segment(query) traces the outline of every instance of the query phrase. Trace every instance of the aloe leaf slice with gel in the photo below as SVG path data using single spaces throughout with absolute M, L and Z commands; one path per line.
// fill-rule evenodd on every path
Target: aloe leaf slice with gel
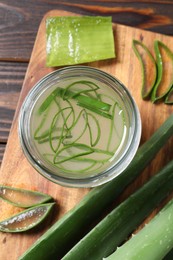
M 152 90 L 151 100 L 154 102 L 163 98 L 164 97 L 165 97 L 172 87 L 173 83 L 173 53 L 165 44 L 160 41 L 155 41 L 154 45 L 156 57 L 157 69 L 157 80 L 154 87 L 153 92 Z M 170 71 L 169 73 L 167 72 Z
M 53 199 L 52 198 L 52 197 L 46 194 L 40 192 L 29 190 L 18 188 L 13 187 L 9 186 L 0 185 L 0 198 L 7 202 L 12 204 L 15 206 L 25 208 L 33 207 L 33 206 L 47 202 Z
M 23 232 L 28 230 L 36 226 L 42 222 L 47 216 L 55 203 L 45 203 L 47 204 L 43 204 L 32 207 L 21 212 L 15 215 L 0 222 L 0 231 L 5 232 L 15 233 L 19 232 Z
M 115 57 L 114 42 L 113 32 L 112 25 L 112 17 L 90 16 L 65 16 L 63 17 L 48 17 L 46 20 L 46 34 L 47 38 L 46 49 L 47 56 L 46 65 L 49 67 L 78 64 L 83 63 L 107 59 Z
M 141 67 L 142 74 L 142 78 L 141 95 L 143 99 L 144 99 L 148 98 L 152 91 L 156 81 L 157 75 L 157 68 L 156 63 L 151 53 L 147 47 L 141 42 L 136 40 L 133 40 L 132 45 L 134 51 L 140 63 Z

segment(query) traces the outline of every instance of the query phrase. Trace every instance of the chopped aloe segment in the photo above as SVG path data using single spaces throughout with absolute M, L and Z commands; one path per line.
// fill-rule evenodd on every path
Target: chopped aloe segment
M 67 17 L 51 17 L 47 18 L 46 23 L 46 31 L 47 41 L 46 46 L 47 58 L 46 65 L 49 67 L 57 66 L 78 64 L 83 63 L 106 59 L 115 57 L 114 42 L 113 32 L 112 27 L 112 17 L 88 16 L 77 17 L 69 16 L 71 17 L 65 16 Z
M 91 147 L 96 146 L 100 139 L 101 134 L 101 130 L 99 122 L 95 116 L 93 114 L 89 113 L 88 114 L 88 120 L 87 124 L 89 132 L 90 139 L 90 143 Z M 96 132 L 92 130 L 95 128 L 97 130 Z
M 6 186 L 0 185 L 0 198 L 16 206 L 26 208 L 32 207 L 39 204 L 44 203 L 51 200 L 52 198 L 52 197 L 46 194 L 40 192 L 28 190 Z
M 90 106 L 83 103 L 77 102 L 77 105 L 87 109 L 93 112 L 106 118 L 112 119 L 112 115 L 106 112 L 101 110 L 101 109 L 94 108 L 94 106 Z
M 59 92 L 59 88 L 57 89 L 55 89 L 46 99 L 42 104 L 39 109 L 38 111 L 40 115 L 42 113 L 50 106 L 51 103 L 58 94 Z
M 90 147 L 84 144 L 76 143 L 72 143 L 74 144 L 67 145 L 60 150 L 55 154 L 54 161 L 55 165 L 57 163 L 61 163 L 72 159 L 74 158 L 81 157 L 81 156 L 90 154 L 94 152 L 94 150 Z M 68 155 L 68 157 L 61 159 L 60 155 L 62 156 L 63 153 L 63 157 L 64 156 Z
M 173 86 L 172 88 L 168 93 L 166 96 L 165 101 L 166 104 L 173 104 Z
M 0 222 L 0 231 L 5 232 L 12 232 L 10 233 L 22 232 L 26 231 L 34 227 L 42 222 L 47 216 L 55 203 L 48 203 L 46 204 L 38 205 L 25 210 L 11 217 Z
M 167 94 L 170 90 L 173 84 L 173 54 L 169 48 L 164 44 L 160 41 L 155 41 L 154 45 L 155 49 L 156 58 L 157 64 L 157 68 L 158 72 L 157 79 L 156 83 L 152 92 L 152 96 L 151 97 L 153 102 L 154 102 L 166 96 Z M 168 74 L 168 70 L 170 71 Z
M 59 96 L 65 100 L 67 100 L 70 98 L 74 99 L 84 107 L 85 106 L 91 107 L 94 109 L 102 110 L 107 112 L 111 109 L 111 105 L 95 98 L 80 94 L 84 92 L 78 91 L 78 93 L 68 90 L 68 85 L 66 89 L 61 88 L 57 88 L 47 97 L 39 108 L 38 112 L 41 114 L 49 107 L 51 103 L 55 98 L 57 96 Z M 85 86 L 86 83 L 84 83 L 81 81 L 82 86 Z M 91 89 L 90 92 L 92 91 Z M 89 93 L 89 90 L 88 91 Z
M 88 92 L 92 92 L 92 90 L 95 94 L 97 99 L 98 97 L 96 90 L 100 89 L 99 88 L 99 86 L 93 82 L 86 80 L 81 80 L 74 82 L 69 85 L 68 86 L 64 91 L 64 97 L 66 94 L 67 98 L 72 98 L 79 95 L 83 93 L 83 94 L 87 94 Z M 82 84 L 83 86 L 83 88 L 79 90 L 80 89 L 76 88 L 76 87 Z M 70 93 L 69 91 L 70 88 Z
M 143 99 L 147 98 L 150 94 L 155 84 L 157 76 L 157 68 L 156 63 L 152 55 L 146 46 L 142 43 L 136 40 L 133 40 L 132 47 L 133 45 L 133 49 L 140 63 L 142 72 L 142 80 L 141 95 Z

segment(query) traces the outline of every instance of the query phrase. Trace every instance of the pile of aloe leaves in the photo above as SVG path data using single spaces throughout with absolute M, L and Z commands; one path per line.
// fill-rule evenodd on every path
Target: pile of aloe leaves
M 150 99 L 154 103 L 159 102 L 157 101 L 163 102 L 166 104 L 173 104 L 173 52 L 162 42 L 158 40 L 154 40 L 154 45 L 155 59 L 153 56 L 147 46 L 143 43 L 137 40 L 133 40 L 132 46 L 135 53 L 140 63 L 141 67 L 142 78 L 141 95 L 143 99 Z

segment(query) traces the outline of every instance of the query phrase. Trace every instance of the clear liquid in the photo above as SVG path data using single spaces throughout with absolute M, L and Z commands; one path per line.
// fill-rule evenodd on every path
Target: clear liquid
M 129 124 L 128 119 L 128 112 L 123 103 L 121 95 L 113 89 L 105 84 L 93 79 L 87 78 L 80 79 L 91 81 L 99 86 L 99 88 L 95 93 L 94 91 L 89 93 L 92 98 L 96 99 L 100 98 L 102 101 L 111 105 L 110 111 L 108 113 L 112 115 L 112 119 L 107 118 L 77 104 L 76 99 L 70 98 L 67 100 L 63 100 L 63 98 L 58 96 L 54 99 L 46 110 L 40 115 L 38 112 L 41 105 L 52 92 L 53 91 L 58 88 L 65 88 L 70 84 L 79 80 L 78 77 L 70 80 L 66 80 L 62 83 L 60 82 L 44 91 L 39 97 L 32 112 L 31 119 L 31 136 L 33 137 L 35 149 L 38 156 L 37 160 L 52 170 L 59 175 L 75 178 L 97 175 L 99 173 L 104 171 L 109 168 L 119 160 L 123 153 L 128 139 Z M 87 87 L 82 84 L 78 84 L 75 86 L 70 88 L 71 91 L 75 91 Z M 83 95 L 89 95 L 87 94 L 80 94 Z

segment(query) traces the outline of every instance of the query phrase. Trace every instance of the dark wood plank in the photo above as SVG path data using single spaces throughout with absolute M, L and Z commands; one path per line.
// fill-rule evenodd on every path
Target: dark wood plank
M 27 63 L 5 62 L 0 62 L 0 162 L 1 164 L 3 152 L 4 154 L 5 145 L 7 142 L 12 122 L 15 111 L 20 93 L 26 71 L 26 70 L 28 64 Z
M 7 144 L 0 143 L 0 166 L 3 158 L 3 157 L 6 145 Z
M 172 17 L 173 9 L 173 5 L 171 0 L 166 1 L 162 0 L 149 1 L 145 0 L 140 1 L 108 0 L 110 1 L 97 0 L 93 1 L 81 0 L 83 1 L 76 0 L 72 1 L 66 0 L 59 1 L 37 0 L 24 1 L 12 0 L 1 0 L 0 7 L 0 25 L 1 23 L 0 32 L 0 59 L 9 60 L 28 61 L 30 57 L 37 31 L 42 18 L 47 11 L 54 9 L 64 10 L 69 11 L 83 15 L 109 15 L 113 17 L 113 22 L 153 31 L 169 35 L 173 35 L 173 21 Z

